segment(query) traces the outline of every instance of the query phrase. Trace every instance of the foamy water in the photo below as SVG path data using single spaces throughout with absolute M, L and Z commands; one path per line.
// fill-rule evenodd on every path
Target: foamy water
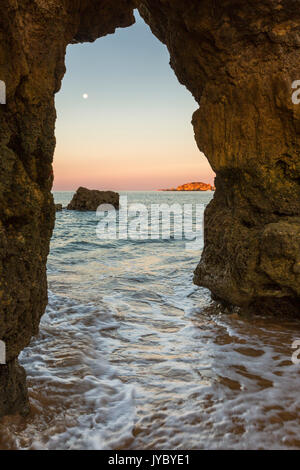
M 202 253 L 185 250 L 185 241 L 99 241 L 96 236 L 97 220 L 94 213 L 58 212 L 48 265 L 49 291 L 49 305 L 41 323 L 40 334 L 22 354 L 21 361 L 27 372 L 32 413 L 26 418 L 8 417 L 0 421 L 0 448 L 41 449 L 248 449 L 299 448 L 300 366 L 291 362 L 293 340 L 300 339 L 300 322 L 256 317 L 249 318 L 224 312 L 212 306 L 208 291 L 192 285 L 192 273 Z M 154 202 L 209 202 L 211 193 L 129 193 L 130 201 L 147 203 Z M 65 203 L 71 198 L 70 194 L 56 193 L 56 201 Z

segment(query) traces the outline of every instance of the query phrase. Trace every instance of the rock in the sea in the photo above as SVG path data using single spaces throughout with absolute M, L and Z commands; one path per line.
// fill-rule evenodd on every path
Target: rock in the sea
M 177 188 L 163 189 L 160 191 L 214 191 L 215 187 L 209 184 L 201 182 L 190 182 L 192 183 L 188 183 L 178 186 Z
M 90 190 L 81 186 L 76 192 L 72 200 L 67 207 L 68 210 L 87 211 L 96 211 L 98 207 L 102 204 L 110 204 L 117 209 L 119 208 L 119 194 L 112 191 L 108 191 Z
M 206 183 L 200 182 L 194 182 L 190 183 L 187 183 L 177 187 L 176 191 L 210 191 L 214 190 L 214 187 L 211 185 Z
M 62 204 L 55 204 L 55 206 L 56 212 L 61 211 L 62 211 L 62 207 L 63 209 Z

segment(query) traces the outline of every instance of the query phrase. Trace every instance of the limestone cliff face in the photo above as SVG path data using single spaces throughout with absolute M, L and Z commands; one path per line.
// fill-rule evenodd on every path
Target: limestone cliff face
M 51 195 L 55 116 L 54 95 L 59 89 L 65 69 L 64 60 L 66 46 L 70 43 L 90 41 L 133 23 L 133 8 L 135 4 L 156 36 L 167 45 L 171 56 L 171 64 L 180 81 L 191 91 L 200 106 L 193 119 L 196 139 L 200 149 L 205 153 L 217 175 L 215 198 L 206 211 L 205 248 L 195 275 L 195 282 L 209 288 L 214 295 L 230 303 L 257 310 L 299 313 L 300 283 L 299 263 L 300 243 L 300 107 L 291 102 L 291 83 L 300 77 L 299 57 L 300 39 L 300 13 L 297 0 L 212 0 L 34 0 L 7 0 L 1 4 L 0 29 L 0 78 L 7 84 L 7 104 L 0 106 L 0 339 L 7 343 L 7 366 L 0 368 L 0 414 L 27 409 L 24 373 L 17 364 L 17 356 L 38 330 L 39 322 L 47 302 L 46 263 L 56 210 Z
M 0 106 L 0 322 L 0 339 L 7 343 L 7 366 L 0 367 L 0 415 L 18 410 L 28 410 L 24 373 L 15 361 L 21 350 L 29 344 L 31 337 L 38 332 L 40 317 L 44 312 L 47 302 L 46 262 L 49 249 L 49 242 L 54 224 L 55 208 L 50 191 L 52 186 L 52 162 L 55 145 L 54 128 L 56 115 L 53 95 L 59 90 L 65 70 L 64 60 L 66 45 L 80 41 L 90 41 L 109 33 L 113 33 L 116 27 L 131 25 L 134 20 L 131 0 L 19 0 L 8 0 L 1 3 L 0 28 L 0 79 L 7 83 L 7 104 Z
M 291 0 L 265 0 L 248 2 L 239 0 L 193 1 L 144 0 L 139 2 L 141 13 L 156 35 L 168 46 L 171 56 L 171 64 L 179 79 L 193 94 L 201 107 L 192 118 L 199 149 L 204 152 L 217 175 L 215 197 L 205 213 L 205 249 L 195 273 L 195 283 L 209 288 L 215 296 L 227 302 L 254 311 L 300 314 L 300 284 L 299 269 L 300 247 L 300 106 L 292 103 L 292 82 L 300 77 L 300 11 L 298 2 Z

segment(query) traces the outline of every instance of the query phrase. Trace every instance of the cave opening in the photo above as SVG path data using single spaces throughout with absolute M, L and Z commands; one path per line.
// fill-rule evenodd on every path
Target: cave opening
M 57 119 L 56 124 L 56 148 L 54 158 L 54 191 L 75 191 L 80 185 L 92 189 L 115 190 L 156 190 L 164 188 L 173 188 L 192 181 L 203 181 L 213 185 L 214 174 L 205 156 L 199 152 L 195 140 L 191 119 L 198 106 L 191 93 L 180 84 L 169 64 L 169 54 L 167 49 L 152 33 L 149 28 L 135 9 L 136 23 L 128 28 L 117 29 L 115 33 L 99 39 L 93 44 L 84 43 L 68 46 L 66 57 L 66 71 L 61 90 L 56 96 Z
M 28 404 L 24 370 L 18 366 L 18 356 L 38 332 L 40 321 L 47 304 L 47 283 L 46 266 L 55 214 L 51 192 L 55 118 L 54 96 L 59 90 L 65 71 L 65 50 L 67 45 L 79 42 L 91 42 L 114 31 L 116 27 L 127 27 L 133 24 L 133 8 L 137 5 L 142 16 L 155 35 L 170 50 L 171 64 L 178 78 L 192 93 L 200 107 L 194 115 L 193 124 L 197 143 L 206 156 L 217 175 L 215 196 L 206 213 L 205 247 L 195 275 L 196 284 L 210 289 L 215 298 L 253 313 L 299 314 L 299 209 L 299 136 L 300 108 L 292 85 L 299 80 L 299 22 L 287 1 L 277 6 L 270 0 L 254 8 L 247 2 L 207 2 L 201 1 L 181 2 L 116 0 L 113 4 L 96 0 L 80 1 L 24 2 L 19 9 L 9 0 L 2 13 L 0 55 L 1 79 L 6 85 L 6 104 L 0 107 L 1 132 L 0 215 L 1 221 L 0 244 L 0 268 L 5 275 L 0 278 L 1 308 L 4 313 L 0 316 L 1 338 L 6 344 L 7 365 L 0 371 L 0 416 L 26 409 Z M 71 266 L 66 276 L 77 288 L 77 296 L 84 298 L 91 277 L 87 265 L 87 256 L 83 256 L 80 265 L 81 273 L 76 272 L 72 241 L 68 246 L 69 252 L 59 245 L 70 236 L 70 226 L 66 226 L 56 247 L 56 253 L 64 264 L 62 253 L 66 253 Z M 138 259 L 133 273 L 123 266 L 127 281 L 139 285 L 138 273 L 144 268 L 148 270 L 146 279 L 159 272 L 152 264 L 145 266 Z M 78 112 L 84 125 L 87 111 L 93 95 L 85 85 L 79 92 L 81 107 Z M 60 174 L 62 138 L 57 127 L 56 175 Z M 116 264 L 112 242 L 109 260 L 104 268 L 114 272 Z M 65 174 L 77 168 L 73 149 L 65 168 Z M 180 273 L 173 269 L 160 283 L 178 274 L 178 292 L 182 292 Z M 109 299 L 114 306 L 118 319 L 126 309 L 126 303 L 120 310 L 113 299 Z M 172 253 L 165 261 L 166 270 L 174 268 Z M 77 130 L 74 126 L 70 133 L 70 140 L 77 144 Z M 64 314 L 66 308 L 77 309 L 67 301 L 58 308 Z M 58 274 L 49 263 L 47 273 L 58 279 Z M 59 299 L 53 297 L 49 307 L 54 312 Z M 191 265 L 200 260 L 197 255 L 186 268 L 191 276 Z M 93 320 L 86 305 L 86 325 Z M 155 303 L 148 290 L 142 298 Z M 86 133 L 81 141 L 91 142 L 91 134 Z M 83 237 L 87 226 L 78 220 Z M 103 152 L 98 161 L 111 158 Z M 120 287 L 124 287 L 126 281 L 120 274 Z M 88 294 L 92 302 L 97 292 L 93 291 Z M 128 113 L 123 113 L 123 121 L 128 124 Z M 80 273 L 83 282 L 79 285 L 76 277 Z M 105 285 L 106 295 L 113 286 Z M 128 261 L 134 253 L 125 253 Z M 143 63 L 149 64 L 148 57 L 143 57 Z M 140 133 L 146 127 L 139 123 Z
M 149 27 L 135 9 L 135 24 L 127 28 L 117 29 L 114 34 L 102 37 L 93 43 L 73 44 L 68 46 L 66 56 L 66 70 L 61 89 L 55 96 L 57 114 L 56 129 L 56 147 L 54 155 L 54 186 L 52 190 L 56 203 L 66 207 L 77 188 L 83 186 L 91 189 L 119 191 L 121 195 L 128 195 L 129 201 L 135 203 L 139 200 L 147 205 L 147 193 L 155 195 L 155 190 L 174 187 L 195 181 L 203 181 L 213 186 L 215 176 L 205 156 L 199 150 L 196 143 L 191 119 L 198 106 L 191 93 L 180 84 L 169 64 L 170 59 L 168 49 L 152 33 Z M 67 256 L 60 254 L 63 244 L 57 243 L 55 229 L 48 264 L 48 279 L 50 287 L 50 298 L 54 289 L 58 294 L 67 291 L 76 299 L 88 298 L 88 294 L 83 293 L 88 282 L 93 282 L 97 279 L 99 266 L 92 264 L 92 268 L 96 266 L 94 273 L 77 259 L 76 271 L 67 265 L 68 246 L 64 246 Z M 73 218 L 69 217 L 69 236 L 71 245 L 72 232 L 79 231 L 79 238 L 74 244 L 80 250 L 91 243 L 93 257 L 93 238 L 96 242 L 96 232 L 90 232 L 84 227 L 82 213 Z M 59 270 L 65 272 L 64 283 L 58 274 L 51 275 L 55 270 L 53 262 L 58 253 L 61 264 Z M 190 277 L 200 257 L 199 251 L 190 269 Z M 204 198 L 205 205 L 212 198 L 212 192 L 208 191 Z M 95 214 L 88 218 L 88 223 L 96 224 Z M 105 262 L 99 270 L 105 271 Z M 61 214 L 57 214 L 59 225 Z M 76 255 L 70 250 L 75 260 Z M 83 240 L 83 248 L 79 246 Z M 88 232 L 90 240 L 86 237 Z

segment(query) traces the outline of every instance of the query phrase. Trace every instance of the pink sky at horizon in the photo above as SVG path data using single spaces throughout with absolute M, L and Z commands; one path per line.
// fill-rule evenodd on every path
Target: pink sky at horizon
M 75 190 L 80 186 L 84 186 L 90 189 L 109 190 L 155 190 L 176 187 L 185 183 L 201 181 L 207 183 L 214 184 L 214 174 L 210 168 L 205 168 L 207 164 L 198 164 L 202 170 L 196 174 L 194 167 L 190 168 L 191 165 L 186 165 L 184 158 L 175 165 L 165 164 L 162 171 L 160 165 L 151 166 L 151 157 L 145 156 L 143 161 L 137 165 L 133 159 L 126 160 L 124 156 L 124 164 L 120 168 L 120 160 L 109 165 L 101 162 L 101 156 L 97 161 L 93 158 L 89 158 L 89 166 L 81 164 L 86 161 L 85 157 L 76 159 L 72 163 L 72 171 L 70 171 L 68 159 L 60 159 L 57 157 L 54 163 L 54 173 L 55 177 L 53 190 L 60 191 L 71 191 Z M 207 160 L 198 150 L 199 156 L 199 162 Z
M 162 178 L 161 180 L 153 178 L 151 181 L 147 182 L 144 180 L 140 185 L 135 181 L 131 184 L 129 180 L 127 183 L 114 181 L 113 183 L 99 184 L 97 180 L 94 181 L 90 179 L 83 180 L 79 178 L 77 180 L 72 177 L 72 181 L 64 180 L 62 179 L 57 183 L 53 185 L 53 191 L 76 191 L 81 186 L 87 187 L 89 189 L 94 189 L 108 191 L 110 190 L 115 191 L 156 191 L 162 189 L 171 189 L 186 183 L 199 182 L 208 183 L 214 186 L 214 178 L 209 176 L 206 178 L 190 178 L 188 177 L 179 179 L 177 178 L 173 180 L 168 180 L 167 183 Z
M 196 175 L 194 167 L 189 164 L 185 164 L 185 159 L 177 159 L 175 166 L 170 160 L 164 164 L 163 168 L 158 164 L 152 165 L 150 155 L 145 155 L 137 165 L 135 158 L 128 158 L 124 157 L 124 162 L 122 166 L 120 160 L 112 161 L 109 165 L 105 162 L 101 163 L 101 158 L 91 157 L 88 160 L 88 164 L 82 165 L 88 159 L 83 158 L 73 158 L 72 165 L 72 171 L 70 171 L 69 160 L 57 157 L 54 164 L 54 169 L 55 181 L 53 190 L 60 191 L 71 191 L 75 190 L 80 186 L 84 186 L 90 189 L 109 190 L 155 190 L 176 187 L 182 184 L 190 182 L 201 181 L 207 183 L 214 184 L 214 174 L 210 168 L 205 168 L 206 159 L 198 150 L 199 166 L 203 170 Z

